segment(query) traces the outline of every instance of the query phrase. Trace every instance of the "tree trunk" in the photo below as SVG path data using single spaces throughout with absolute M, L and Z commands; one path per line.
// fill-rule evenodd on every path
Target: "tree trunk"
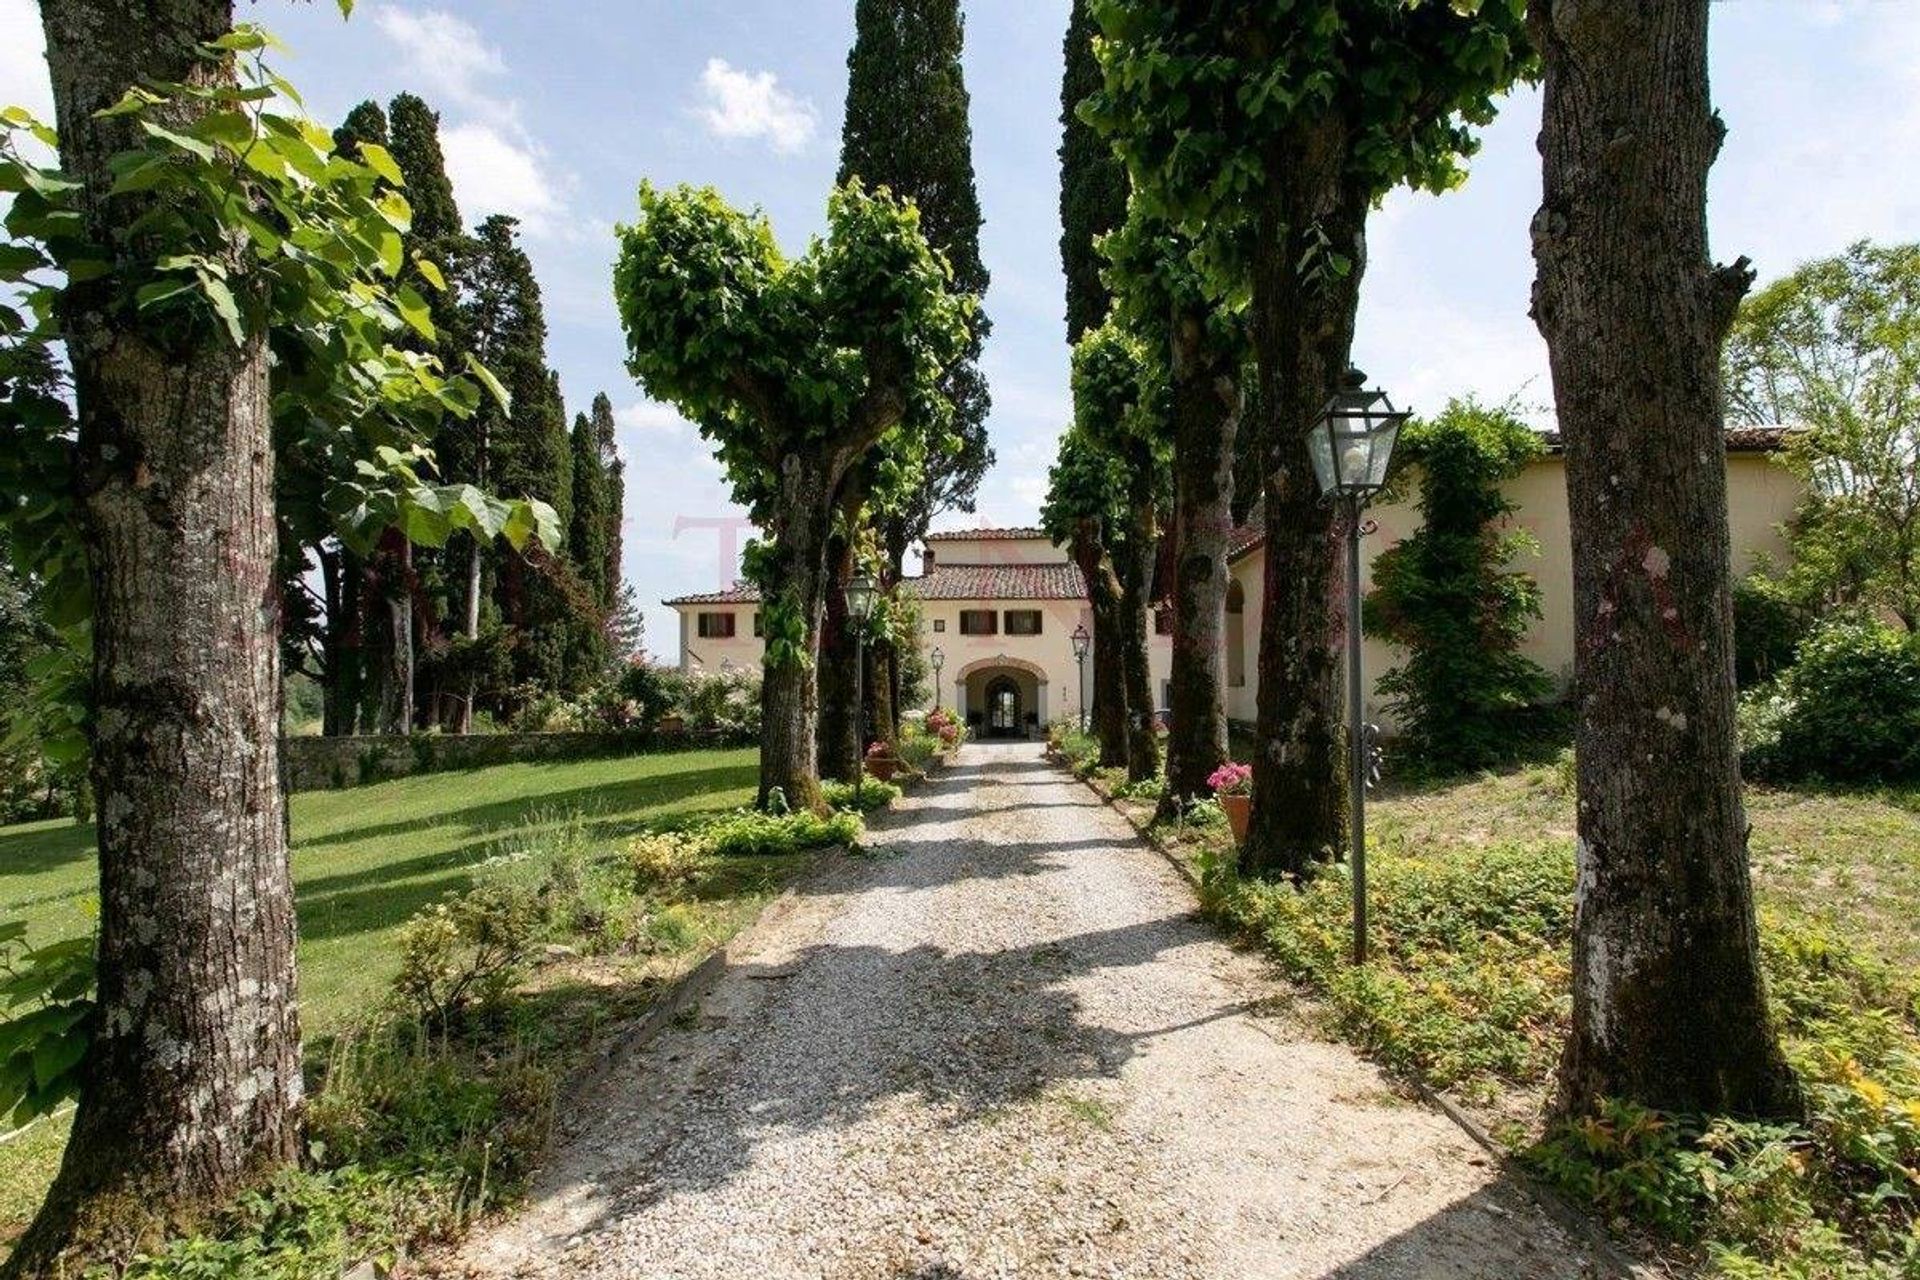
M 1128 756 L 1126 683 L 1124 677 L 1121 586 L 1105 547 L 1099 521 L 1080 521 L 1069 547 L 1087 588 L 1092 616 L 1092 693 L 1089 725 L 1098 745 L 1100 767 L 1126 767 Z
M 294 920 L 279 773 L 276 542 L 266 343 L 259 335 L 238 346 L 213 326 L 189 340 L 175 326 L 154 335 L 128 328 L 112 276 L 74 288 L 62 313 L 78 407 L 79 484 L 94 596 L 93 781 L 99 808 L 100 915 L 98 1012 L 74 1125 L 54 1187 L 6 1266 L 8 1276 L 52 1274 L 65 1247 L 124 1249 L 164 1223 L 203 1213 L 249 1176 L 297 1157 L 303 1089 L 295 998 Z M 111 158 L 141 136 L 129 118 L 97 116 L 137 81 L 231 81 L 231 67 L 201 60 L 195 49 L 231 28 L 225 0 L 46 0 L 42 8 L 65 169 L 82 184 L 79 201 L 90 242 L 124 247 L 139 200 L 108 196 Z M 189 98 L 168 109 L 176 127 L 204 108 Z
M 850 538 L 841 532 L 834 534 L 828 544 L 823 626 L 820 637 L 818 681 L 820 703 L 817 752 L 821 776 L 852 782 L 863 745 L 858 711 L 854 704 L 858 640 L 845 592 L 855 570 L 855 549 Z
M 761 583 L 764 613 L 790 616 L 799 622 L 799 651 L 776 652 L 783 616 L 767 616 L 765 629 L 768 646 L 763 684 L 759 804 L 766 808 L 777 789 L 791 808 L 824 811 L 816 743 L 819 712 L 818 665 L 828 570 L 827 557 L 834 512 L 836 464 L 833 460 L 788 453 L 781 461 L 778 504 L 771 523 L 766 580 Z
M 890 747 L 897 745 L 897 733 L 894 729 L 894 711 L 891 689 L 887 674 L 887 645 L 870 641 L 865 650 L 866 668 L 863 681 L 866 736 L 874 741 L 883 741 Z
M 1705 211 L 1707 176 L 1724 131 L 1710 104 L 1707 68 L 1708 0 L 1646 0 L 1630 9 L 1559 2 L 1533 4 L 1529 23 L 1544 59 L 1543 204 L 1534 221 L 1534 316 L 1547 343 L 1566 460 L 1575 591 L 1578 831 L 1572 1033 L 1561 1064 L 1561 1106 L 1579 1112 L 1605 1094 L 1663 1109 L 1748 1115 L 1790 1113 L 1798 1106 L 1795 1086 L 1772 1033 L 1762 988 L 1735 735 L 1721 345 L 1752 275 L 1744 260 L 1717 269 L 1709 258 Z
M 327 612 L 322 634 L 323 710 L 323 734 L 329 736 L 352 735 L 356 730 L 362 695 L 363 658 L 361 653 L 360 598 L 363 570 L 361 560 L 345 547 L 322 545 L 318 550 Z
M 1142 463 L 1135 466 L 1136 475 L 1128 498 L 1133 523 L 1112 555 L 1120 585 L 1119 615 L 1120 661 L 1126 709 L 1127 763 L 1129 782 L 1144 782 L 1158 775 L 1161 764 L 1148 649 L 1149 596 L 1157 530 L 1157 519 L 1152 466 Z
M 1348 138 L 1340 122 L 1322 120 L 1275 147 L 1266 167 L 1279 184 L 1263 203 L 1253 265 L 1252 333 L 1257 363 L 1266 479 L 1262 499 L 1266 537 L 1254 772 L 1249 830 L 1241 852 L 1241 869 L 1252 876 L 1303 875 L 1341 846 L 1344 829 L 1345 788 L 1334 606 L 1335 537 L 1332 509 L 1320 496 L 1303 439 L 1347 370 L 1364 262 L 1365 190 L 1346 175 Z M 1322 250 L 1313 271 L 1299 267 L 1316 231 L 1350 261 L 1344 274 L 1333 269 Z
M 1240 409 L 1237 368 L 1208 345 L 1203 316 L 1182 315 L 1174 319 L 1171 348 L 1174 503 L 1173 532 L 1173 621 L 1166 775 L 1159 816 L 1170 819 L 1208 793 L 1208 778 L 1228 756 L 1224 683 L 1226 563 L 1232 520 L 1233 470 Z

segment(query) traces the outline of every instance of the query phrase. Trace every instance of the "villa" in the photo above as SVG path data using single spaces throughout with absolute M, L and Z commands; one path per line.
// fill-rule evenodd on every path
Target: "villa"
M 920 574 L 903 585 L 923 602 L 922 649 L 937 674 L 937 700 L 960 711 L 975 733 L 987 736 L 1033 736 L 1053 720 L 1077 717 L 1092 686 L 1091 657 L 1083 670 L 1073 657 L 1072 632 L 1093 622 L 1083 582 L 1066 551 L 1035 527 L 959 529 L 927 535 Z M 1516 506 L 1513 523 L 1533 535 L 1539 550 L 1514 562 L 1540 583 L 1543 611 L 1522 650 L 1565 686 L 1571 680 L 1573 655 L 1572 574 L 1563 455 L 1556 437 L 1548 437 L 1549 448 L 1503 487 Z M 1727 432 L 1729 518 L 1735 575 L 1745 574 L 1759 559 L 1784 560 L 1788 550 L 1781 530 L 1800 500 L 1801 483 L 1774 458 L 1785 436 L 1779 428 L 1744 428 Z M 1223 672 L 1228 718 L 1250 724 L 1256 717 L 1259 626 L 1265 564 L 1263 535 L 1256 526 L 1236 530 L 1230 544 Z M 680 664 L 683 671 L 759 665 L 762 653 L 756 589 L 743 583 L 726 590 L 668 600 L 680 616 Z M 1378 530 L 1366 540 L 1363 587 L 1374 555 L 1419 528 L 1422 516 L 1411 500 L 1371 508 Z M 1164 708 L 1171 662 L 1171 615 L 1157 610 L 1148 643 L 1154 686 Z M 1365 669 L 1374 680 L 1401 660 L 1397 648 L 1371 637 L 1366 640 Z M 1391 726 L 1392 716 L 1370 695 L 1368 717 Z

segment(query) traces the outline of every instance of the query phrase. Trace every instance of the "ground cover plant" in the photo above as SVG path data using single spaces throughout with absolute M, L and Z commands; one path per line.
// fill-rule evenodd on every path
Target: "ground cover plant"
M 1238 878 L 1225 826 L 1196 822 L 1156 830 L 1163 843 L 1197 871 L 1209 912 L 1264 948 L 1286 974 L 1315 993 L 1326 1025 L 1401 1075 L 1450 1092 L 1525 1159 L 1577 1200 L 1708 1274 L 1744 1277 L 1909 1277 L 1920 1263 L 1920 932 L 1908 906 L 1920 892 L 1920 789 L 1748 788 L 1766 989 L 1787 1055 L 1809 1103 L 1805 1121 L 1756 1123 L 1734 1117 L 1669 1115 L 1613 1101 L 1580 1124 L 1548 1128 L 1542 1117 L 1569 1020 L 1574 816 L 1570 754 L 1557 761 L 1389 791 L 1372 804 L 1369 870 L 1373 960 L 1360 969 L 1348 963 L 1351 898 L 1344 864 L 1297 887 Z M 1063 749 L 1084 759 L 1091 746 L 1068 734 Z M 1111 793 L 1112 781 L 1084 763 L 1079 768 Z M 1123 802 L 1144 822 L 1153 802 Z
M 546 1100 L 601 1027 L 643 1011 L 663 986 L 742 926 L 823 842 L 858 838 L 857 815 L 798 815 L 745 841 L 737 830 L 739 808 L 751 801 L 757 770 L 752 751 L 709 751 L 556 764 L 519 764 L 293 797 L 293 859 L 301 929 L 302 1001 L 315 1083 L 308 1166 L 240 1199 L 203 1232 L 176 1242 L 134 1274 L 309 1275 L 341 1256 L 446 1233 L 514 1194 L 544 1140 Z M 87 936 L 93 879 L 91 830 L 80 825 L 42 822 L 0 828 L 0 916 L 22 923 L 33 946 Z M 66 1117 L 56 1115 L 0 1146 L 0 1231 L 17 1233 L 44 1190 L 65 1141 Z

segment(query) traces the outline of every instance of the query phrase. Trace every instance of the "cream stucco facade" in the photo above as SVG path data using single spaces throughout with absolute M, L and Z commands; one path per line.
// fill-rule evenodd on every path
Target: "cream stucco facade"
M 1077 627 L 1093 628 L 1083 586 L 1066 553 L 1036 529 L 992 529 L 930 535 L 925 573 L 905 585 L 922 596 L 924 652 L 939 659 L 939 702 L 960 710 L 976 732 L 1035 734 L 1051 721 L 1080 716 L 1084 685 L 1091 685 L 1091 657 L 1083 671 L 1074 661 L 1071 636 Z M 1571 553 L 1563 458 L 1551 452 L 1534 460 L 1504 487 L 1516 506 L 1513 523 L 1533 536 L 1538 551 L 1517 558 L 1513 567 L 1532 574 L 1540 583 L 1543 612 L 1524 642 L 1524 652 L 1564 686 L 1571 678 L 1574 652 Z M 1735 450 L 1728 454 L 1729 519 L 1734 572 L 1742 575 L 1761 557 L 1783 560 L 1788 550 L 1781 531 L 1800 499 L 1801 483 L 1765 448 Z M 1265 556 L 1257 538 L 1243 538 L 1231 563 L 1223 667 L 1228 718 L 1249 723 L 1256 719 L 1259 633 Z M 669 600 L 680 614 L 681 667 L 690 670 L 758 665 L 763 647 L 753 631 L 758 605 L 750 589 Z M 1419 528 L 1420 513 L 1409 499 L 1377 506 L 1369 512 L 1377 527 L 1363 545 L 1363 588 L 1370 585 L 1372 557 Z M 1164 708 L 1171 663 L 1171 639 L 1152 625 L 1148 648 L 1156 700 Z M 1396 648 L 1369 636 L 1364 651 L 1369 686 L 1402 659 Z M 1392 718 L 1370 691 L 1367 716 L 1392 728 Z M 732 624 L 711 620 L 730 613 Z

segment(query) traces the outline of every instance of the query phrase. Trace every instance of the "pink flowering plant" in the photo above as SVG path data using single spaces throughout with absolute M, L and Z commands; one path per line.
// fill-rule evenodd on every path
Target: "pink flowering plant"
M 950 747 L 957 746 L 962 736 L 962 728 L 952 713 L 943 708 L 936 708 L 926 714 L 925 721 L 926 729 L 940 739 L 943 746 Z
M 867 748 L 865 755 L 868 760 L 877 760 L 893 758 L 893 748 L 884 741 L 875 741 Z
M 1219 766 L 1208 778 L 1208 785 L 1216 796 L 1232 795 L 1237 796 L 1251 795 L 1252 767 L 1248 764 L 1227 761 Z

